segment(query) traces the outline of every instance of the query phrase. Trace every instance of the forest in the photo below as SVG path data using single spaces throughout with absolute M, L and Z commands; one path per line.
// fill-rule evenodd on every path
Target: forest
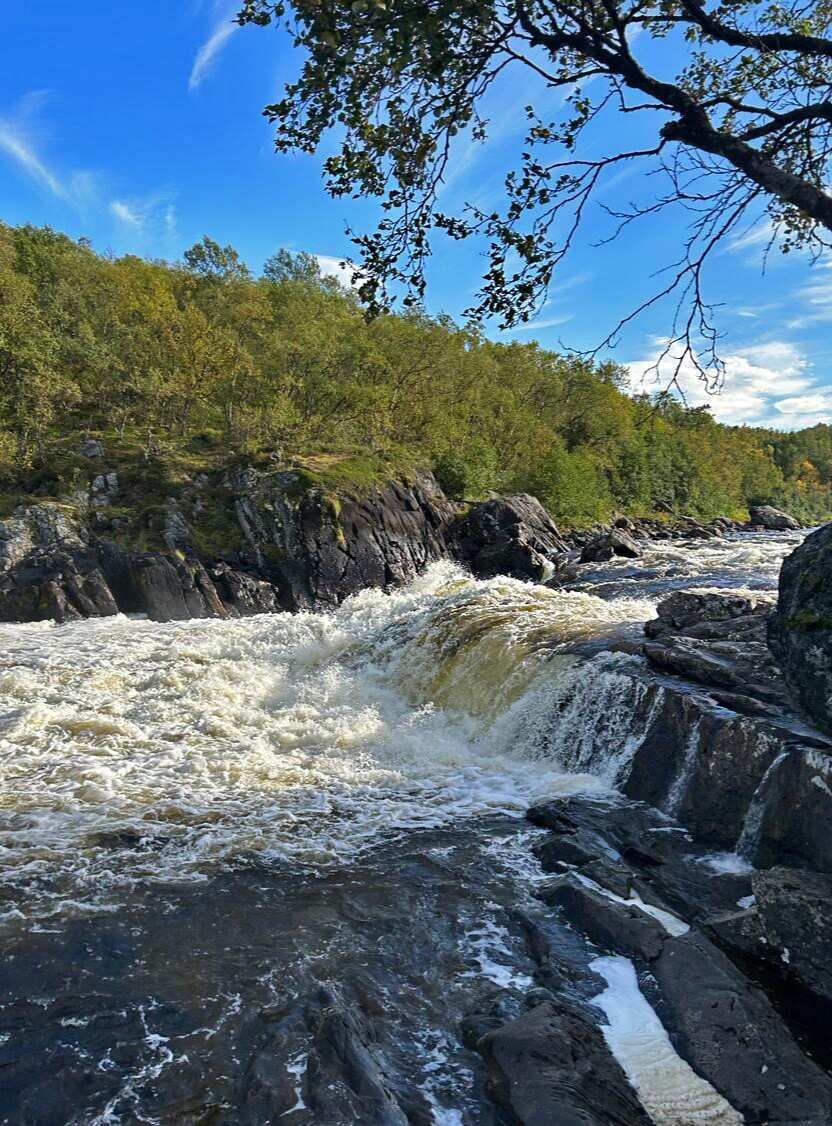
M 796 433 L 720 425 L 707 407 L 689 408 L 674 395 L 630 387 L 624 368 L 548 351 L 534 343 L 494 343 L 479 332 L 419 311 L 366 318 L 355 293 L 321 274 L 314 256 L 277 251 L 256 277 L 233 248 L 204 237 L 177 263 L 105 255 L 50 228 L 0 226 L 0 492 L 5 510 L 33 497 L 65 497 L 80 483 L 85 467 L 78 451 L 85 438 L 99 438 L 125 460 L 157 467 L 159 480 L 174 488 L 177 476 L 238 463 L 290 463 L 318 457 L 363 481 L 407 467 L 429 464 L 450 496 L 469 500 L 493 490 L 534 492 L 564 526 L 581 526 L 621 512 L 634 515 L 744 516 L 750 503 L 774 502 L 807 522 L 832 518 L 832 426 L 821 425 Z

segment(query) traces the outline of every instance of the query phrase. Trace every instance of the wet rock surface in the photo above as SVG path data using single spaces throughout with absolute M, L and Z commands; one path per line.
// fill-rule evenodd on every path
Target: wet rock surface
M 769 625 L 769 643 L 779 662 L 785 680 L 798 704 L 809 718 L 828 734 L 832 734 L 832 610 L 832 524 L 827 524 L 806 538 L 798 548 L 784 560 L 780 575 L 778 605 Z
M 607 561 L 617 556 L 628 558 L 639 558 L 642 553 L 642 549 L 633 537 L 626 531 L 620 528 L 613 528 L 607 533 L 592 539 L 583 547 L 580 558 L 580 563 L 602 562 Z
M 612 846 L 616 854 L 616 866 L 630 868 L 630 894 L 621 897 L 620 879 L 613 886 L 599 874 L 594 888 L 586 884 L 586 864 L 577 869 L 567 861 L 554 861 L 547 842 L 537 846 L 546 868 L 564 871 L 556 883 L 541 888 L 537 893 L 602 950 L 635 960 L 642 987 L 661 1019 L 677 1052 L 749 1122 L 821 1124 L 832 1114 L 832 1079 L 812 1060 L 759 984 L 750 980 L 711 940 L 710 933 L 726 942 L 708 919 L 708 911 L 718 904 L 745 898 L 751 887 L 752 874 L 719 874 L 685 834 L 652 810 L 632 806 L 603 809 L 590 803 L 575 801 L 534 808 L 528 815 L 535 824 L 546 826 L 559 838 L 578 837 L 586 845 L 594 832 L 600 861 Z M 787 887 L 786 895 L 806 895 L 818 879 L 803 872 L 788 880 L 780 871 L 754 874 L 754 884 L 770 899 Z M 829 919 L 825 898 L 806 925 L 815 937 L 815 950 L 821 949 Z M 824 896 L 828 896 L 828 881 L 822 881 Z M 818 1037 L 823 1036 L 820 1025 L 813 1030 Z M 719 918 L 734 917 L 726 910 Z
M 569 1004 L 545 1001 L 517 1019 L 484 1036 L 478 1045 L 488 1064 L 490 1094 L 513 1114 L 513 1120 L 528 1126 L 550 1126 L 555 1122 L 570 1126 L 647 1126 L 653 1121 L 640 1104 L 622 1069 L 611 1054 L 597 1025 L 584 1013 Z

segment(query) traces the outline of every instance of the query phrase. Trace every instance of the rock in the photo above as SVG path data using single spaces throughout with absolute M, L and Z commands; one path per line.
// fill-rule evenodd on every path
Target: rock
M 568 548 L 551 518 L 537 499 L 525 494 L 496 498 L 473 505 L 467 514 L 457 523 L 454 533 L 457 554 L 477 578 L 488 578 L 501 574 L 538 583 L 550 578 L 558 561 L 568 553 Z
M 759 639 L 764 640 L 765 621 L 772 608 L 767 600 L 730 594 L 689 591 L 677 591 L 661 601 L 657 607 L 657 618 L 645 623 L 645 634 L 650 638 L 657 638 L 670 633 L 698 637 L 713 637 L 721 639 L 736 637 L 736 626 L 753 618 L 753 624 L 759 632 Z
M 752 881 L 761 936 L 769 951 L 776 951 L 782 972 L 792 976 L 811 992 L 832 1003 L 832 964 L 829 959 L 832 948 L 832 876 L 801 870 L 778 867 L 754 873 Z
M 451 555 L 449 528 L 457 514 L 430 474 L 418 473 L 409 481 L 392 480 L 371 490 L 345 488 L 331 495 L 309 484 L 297 470 L 260 473 L 250 467 L 229 473 L 223 482 L 213 481 L 214 495 L 209 497 L 210 482 L 199 480 L 189 495 L 163 498 L 164 524 L 154 529 L 164 544 L 162 550 L 137 552 L 106 538 L 118 524 L 107 517 L 107 505 L 119 486 L 115 474 L 98 474 L 92 482 L 89 516 L 99 533 L 94 537 L 83 524 L 82 508 L 74 511 L 55 505 L 35 505 L 0 523 L 0 620 L 23 621 L 53 618 L 58 621 L 120 611 L 145 614 L 158 621 L 331 607 L 367 587 L 389 588 L 412 579 L 431 562 Z M 197 526 L 209 508 L 208 531 L 228 530 L 215 555 L 197 547 Z
M 545 1002 L 496 1031 L 487 1033 L 478 1044 L 488 1067 L 488 1086 L 495 1100 L 512 1114 L 512 1120 L 527 1126 L 646 1126 L 651 1122 L 620 1066 L 609 1050 L 598 1027 L 578 1009 L 560 999 L 556 1002 Z
M 779 661 L 786 683 L 798 705 L 809 718 L 828 734 L 832 734 L 832 524 L 827 524 L 812 534 L 784 560 L 779 578 L 779 597 L 776 611 L 769 621 L 768 638 L 771 649 Z
M 743 835 L 746 854 L 757 867 L 785 865 L 832 874 L 832 756 L 829 751 L 803 746 L 790 746 L 781 749 L 762 778 L 749 810 Z
M 801 525 L 796 519 L 781 510 L 768 505 L 758 505 L 749 507 L 750 525 L 759 526 L 769 530 L 795 530 L 800 529 Z
M 660 956 L 651 963 L 650 971 L 659 991 L 654 1005 L 677 1051 L 727 1099 L 750 1122 L 785 1125 L 822 1126 L 832 1116 L 832 1079 L 802 1052 L 767 998 L 701 933 L 692 932 L 684 936 L 666 939 Z
M 317 1121 L 346 1126 L 355 1123 L 365 1123 L 369 1126 L 408 1126 L 409 1119 L 389 1087 L 382 1069 L 353 1015 L 334 1007 L 323 1011 L 315 1034 L 313 1050 L 309 1058 L 306 1079 L 309 1106 Z
M 710 642 L 678 636 L 645 642 L 643 650 L 650 664 L 664 673 L 674 674 L 697 683 L 733 692 L 743 693 L 765 703 L 788 705 L 788 699 L 778 667 L 766 645 L 762 642 L 746 641 L 739 644 L 731 642 Z
M 79 448 L 79 452 L 82 456 L 93 459 L 104 457 L 104 447 L 103 442 L 98 439 L 87 437 L 82 442 Z
M 568 919 L 597 945 L 606 950 L 651 962 L 661 953 L 667 932 L 661 924 L 637 906 L 619 902 L 579 883 L 573 877 L 567 877 L 537 892 L 543 901 L 562 910 Z
M 614 528 L 608 532 L 592 540 L 583 547 L 580 559 L 582 563 L 610 561 L 614 556 L 630 558 L 639 558 L 642 554 L 642 550 L 638 543 L 625 531 L 619 528 Z

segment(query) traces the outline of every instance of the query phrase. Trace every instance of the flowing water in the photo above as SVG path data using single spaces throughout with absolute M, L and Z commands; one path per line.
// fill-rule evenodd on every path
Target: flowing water
M 639 562 L 619 561 L 583 573 L 578 588 L 562 592 L 502 578 L 478 583 L 450 564 L 438 564 L 404 591 L 362 593 L 334 612 L 164 624 L 119 618 L 55 627 L 50 624 L 0 627 L 0 938 L 3 948 L 0 1060 L 11 1080 L 0 1100 L 2 1122 L 267 1122 L 285 1115 L 293 1124 L 359 1121 L 337 1077 L 328 1082 L 320 1012 L 342 1013 L 338 1044 L 355 1046 L 355 1018 L 368 1023 L 408 1121 L 462 1124 L 503 1121 L 483 1096 L 478 1058 L 459 1037 L 460 1021 L 479 1006 L 498 1003 L 510 1016 L 539 977 L 523 935 L 537 873 L 524 812 L 534 802 L 574 793 L 608 796 L 632 748 L 603 734 L 616 713 L 632 708 L 632 680 L 617 674 L 660 596 L 677 587 L 773 591 L 780 561 L 801 536 L 773 534 L 691 544 L 655 544 Z M 684 1119 L 670 1079 L 653 1112 L 656 1123 L 720 1121 L 709 1095 L 696 1094 L 705 1111 Z M 613 1038 L 630 1045 L 633 1031 L 614 1021 L 616 984 L 627 983 L 627 970 L 610 960 L 604 1004 Z M 541 920 L 564 958 L 588 959 L 574 933 Z

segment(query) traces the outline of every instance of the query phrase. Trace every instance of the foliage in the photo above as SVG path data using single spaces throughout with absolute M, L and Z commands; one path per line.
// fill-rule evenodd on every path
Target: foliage
M 240 464 L 296 466 L 303 478 L 330 492 L 342 481 L 363 488 L 390 474 L 432 464 L 449 494 L 462 500 L 505 489 L 535 492 L 563 524 L 587 524 L 617 512 L 741 515 L 752 501 L 780 503 L 805 520 L 832 517 L 832 428 L 823 425 L 795 434 L 718 425 L 705 408 L 689 409 L 672 396 L 628 394 L 622 370 L 548 352 L 535 344 L 496 344 L 473 331 L 416 310 L 366 321 L 354 293 L 320 277 L 310 256 L 275 255 L 264 277 L 254 277 L 233 249 L 203 239 L 182 265 L 102 257 L 50 229 L 0 227 L 0 487 L 4 508 L 30 496 L 68 497 L 103 470 L 117 470 L 127 531 L 140 541 L 154 530 L 128 516 L 139 506 L 163 509 L 165 499 L 200 474 Z M 89 435 L 103 439 L 107 462 L 90 461 L 79 451 Z M 226 533 L 206 519 L 206 536 L 221 539 Z
M 363 253 L 362 294 L 374 312 L 387 306 L 392 288 L 403 287 L 409 303 L 421 302 L 434 231 L 444 231 L 454 239 L 481 238 L 489 245 L 489 265 L 470 313 L 512 324 L 527 318 L 542 301 L 554 271 L 570 249 L 591 203 L 636 164 L 648 198 L 615 211 L 611 232 L 672 207 L 686 211 L 687 228 L 674 216 L 663 229 L 683 231 L 678 254 L 653 295 L 631 314 L 666 298 L 674 321 L 665 355 L 676 373 L 688 358 L 710 382 L 721 378 L 715 321 L 703 293 L 703 267 L 732 232 L 764 211 L 783 250 L 806 246 L 817 254 L 832 238 L 832 199 L 826 189 L 832 175 L 832 5 L 823 0 L 484 0 L 244 0 L 238 22 L 262 26 L 285 19 L 305 60 L 300 75 L 264 113 L 277 127 L 277 150 L 313 152 L 332 135 L 338 148 L 323 161 L 328 188 L 333 196 L 375 196 L 383 207 L 377 231 L 355 238 Z M 530 90 L 537 81 L 537 92 L 515 106 L 517 120 L 526 135 L 506 173 L 504 199 L 495 206 L 471 204 L 450 214 L 441 207 L 440 192 L 462 149 L 488 138 L 488 105 L 504 105 L 514 89 Z M 602 136 L 592 128 L 603 115 L 618 116 Z

